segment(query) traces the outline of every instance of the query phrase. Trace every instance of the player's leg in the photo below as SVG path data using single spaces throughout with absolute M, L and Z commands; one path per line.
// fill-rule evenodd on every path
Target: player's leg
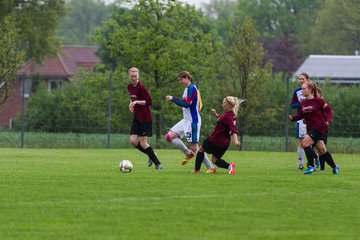
M 202 146 L 200 146 L 198 151 L 196 155 L 195 165 L 195 169 L 194 169 L 193 173 L 199 173 L 200 171 L 201 165 L 203 162 L 205 154 L 204 150 Z
M 317 170 L 314 164 L 314 158 L 316 155 L 313 149 L 312 150 L 312 145 L 316 144 L 315 143 L 313 139 L 311 138 L 309 134 L 307 134 L 304 138 L 302 142 L 302 145 L 304 149 L 307 160 L 308 169 L 303 173 L 306 174 L 310 174 Z
M 144 149 L 140 146 L 139 141 L 139 137 L 138 139 L 140 132 L 141 134 L 141 127 L 139 122 L 134 118 L 133 119 L 132 124 L 130 132 L 130 144 L 136 148 L 140 151 L 144 153 Z
M 141 133 L 139 136 L 140 147 L 143 149 L 144 153 L 148 155 L 149 159 L 148 164 L 148 166 L 151 166 L 150 161 L 154 163 L 155 165 L 155 169 L 162 169 L 162 166 L 155 153 L 151 146 L 148 143 L 148 137 L 151 137 L 152 135 L 152 122 L 147 122 L 149 123 L 144 123 L 140 124 L 139 128 Z
M 147 136 L 140 136 L 139 139 L 141 148 L 143 149 L 144 153 L 148 155 L 149 159 L 155 164 L 156 169 L 160 169 L 162 168 L 161 163 L 158 159 L 154 151 L 150 145 L 149 146 Z
M 186 120 L 182 120 L 179 122 L 173 127 L 170 130 L 166 135 L 166 140 L 172 144 L 177 148 L 179 149 L 188 157 L 192 155 L 193 158 L 194 154 L 194 153 L 191 152 L 181 140 L 180 138 L 184 137 L 185 135 L 184 127 L 185 121 Z
M 325 162 L 330 166 L 332 167 L 334 175 L 335 174 L 339 174 L 339 168 L 335 163 L 330 152 L 328 152 L 325 144 L 323 140 L 319 140 L 316 144 L 316 148 L 318 149 L 320 156 L 321 161 Z
M 303 123 L 303 120 L 301 120 L 296 123 L 296 138 L 298 138 L 298 146 L 297 151 L 298 163 L 298 167 L 301 171 L 304 167 L 304 162 L 305 152 L 303 147 L 302 146 L 302 141 L 306 134 L 306 124 Z
M 222 157 L 225 153 L 227 149 L 222 149 L 217 147 L 210 143 L 208 139 L 206 139 L 203 145 L 206 152 L 208 152 L 212 153 L 212 161 L 217 167 L 222 168 L 228 169 L 230 175 L 231 174 L 235 174 L 235 164 L 233 163 L 229 163 L 223 159 L 222 158 Z
M 207 145 L 205 145 L 205 148 L 202 146 L 199 147 L 196 155 L 195 168 L 194 172 L 197 172 L 197 170 L 200 170 L 201 164 L 204 163 L 207 168 L 208 168 L 206 172 L 207 173 L 216 173 L 216 170 L 210 161 L 206 153 L 212 154 L 211 153 L 211 149 L 206 148 Z M 193 147 L 191 143 L 190 144 L 191 148 L 193 151 L 196 150 L 194 145 Z M 208 143 L 208 139 L 207 138 L 204 142 L 206 144 L 207 141 Z

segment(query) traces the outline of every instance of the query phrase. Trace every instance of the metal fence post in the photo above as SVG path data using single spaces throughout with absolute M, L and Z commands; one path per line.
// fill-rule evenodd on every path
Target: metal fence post
M 107 131 L 107 148 L 110 148 L 110 143 L 111 125 L 111 115 L 112 91 L 112 73 L 110 73 L 109 78 L 109 88 L 108 105 L 108 114 Z
M 25 76 L 22 76 L 21 79 L 22 96 L 21 107 L 21 148 L 25 147 L 24 146 L 24 120 L 25 104 Z
M 286 107 L 285 116 L 285 152 L 288 152 L 289 148 L 289 121 L 288 116 L 290 111 L 289 106 L 289 97 L 290 85 L 289 81 L 290 81 L 288 77 L 286 79 L 286 92 L 285 109 Z

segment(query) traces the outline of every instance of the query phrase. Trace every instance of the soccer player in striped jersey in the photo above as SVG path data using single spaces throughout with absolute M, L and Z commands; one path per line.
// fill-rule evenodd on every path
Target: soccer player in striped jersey
M 199 113 L 201 106 L 201 99 L 197 87 L 192 83 L 193 79 L 189 72 L 185 71 L 181 71 L 178 76 L 178 80 L 181 85 L 185 88 L 183 95 L 181 99 L 171 96 L 166 96 L 166 101 L 170 101 L 174 103 L 178 106 L 182 108 L 183 112 L 183 119 L 173 126 L 170 130 L 166 135 L 166 140 L 174 145 L 182 151 L 185 155 L 181 162 L 182 165 L 185 165 L 190 159 L 194 157 L 198 150 L 198 143 L 200 138 L 201 118 Z M 215 169 L 207 157 L 205 157 L 204 163 L 208 168 L 207 173 L 214 173 Z M 181 140 L 185 136 L 189 144 L 191 151 L 186 146 Z
M 218 119 L 215 128 L 213 132 L 203 143 L 198 152 L 196 157 L 195 172 L 199 172 L 204 156 L 205 152 L 211 154 L 212 154 L 212 162 L 219 167 L 222 168 L 228 169 L 229 174 L 235 174 L 235 163 L 229 163 L 222 159 L 222 155 L 223 156 L 227 150 L 231 142 L 231 137 L 233 138 L 235 146 L 240 147 L 241 143 L 238 141 L 236 127 L 236 118 L 240 105 L 244 100 L 232 96 L 228 96 L 223 99 L 222 106 L 224 113 L 221 115 L 218 114 L 215 109 L 211 109 L 211 111 Z
M 314 165 L 314 159 L 315 151 L 310 147 L 315 146 L 320 156 L 320 161 L 324 161 L 333 168 L 333 174 L 339 174 L 339 167 L 335 163 L 331 155 L 328 151 L 325 144 L 327 139 L 327 135 L 329 120 L 329 116 L 324 115 L 324 109 L 326 109 L 327 105 L 324 99 L 317 97 L 317 89 L 315 84 L 311 82 L 305 82 L 302 87 L 302 93 L 305 98 L 301 103 L 299 109 L 299 113 L 295 116 L 289 115 L 289 121 L 297 121 L 301 119 L 305 119 L 307 126 L 307 133 L 302 142 L 303 147 L 307 158 L 309 167 L 303 174 L 310 174 L 316 171 L 316 167 Z
M 133 67 L 128 70 L 129 77 L 131 82 L 128 86 L 129 97 L 130 97 L 129 109 L 134 115 L 130 135 L 130 143 L 136 148 L 140 151 L 146 154 L 149 158 L 148 164 L 149 168 L 154 162 L 155 166 L 155 169 L 162 169 L 162 165 L 158 159 L 155 153 L 149 144 L 147 138 L 152 136 L 152 117 L 150 107 L 152 103 L 152 99 L 144 84 L 140 82 L 139 77 L 139 69 Z

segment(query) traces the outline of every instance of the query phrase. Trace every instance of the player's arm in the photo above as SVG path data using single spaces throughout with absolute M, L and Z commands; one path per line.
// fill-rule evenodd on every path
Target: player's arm
M 297 115 L 290 115 L 288 116 L 290 121 L 297 121 L 304 118 L 303 114 L 302 109 L 300 106 L 298 109 L 299 110 Z
M 238 138 L 237 133 L 233 133 L 235 134 L 232 134 L 232 136 L 234 143 L 235 146 L 240 147 L 241 144 L 238 140 Z
M 326 102 L 325 105 L 323 107 L 324 114 L 326 123 L 326 125 L 330 125 L 332 121 L 332 117 L 333 113 L 331 108 Z
M 142 86 L 141 89 L 142 90 L 141 93 L 143 100 L 137 100 L 137 104 L 142 105 L 152 105 L 152 99 L 150 94 L 146 88 L 144 87 L 146 86 Z
M 141 95 L 143 99 L 144 100 L 135 100 L 130 103 L 131 106 L 134 107 L 136 106 L 134 105 L 141 105 L 143 106 L 148 105 L 152 105 L 152 99 L 149 93 L 145 87 L 141 87 Z
M 130 106 L 128 106 L 130 111 L 133 112 L 134 112 L 134 105 L 133 105 L 131 100 L 130 99 L 129 105 Z
M 218 118 L 220 117 L 220 116 L 215 109 L 211 109 L 211 113 Z
M 172 102 L 173 102 L 177 105 L 184 108 L 189 108 L 198 95 L 197 92 L 196 87 L 195 89 L 194 85 L 190 85 L 187 90 L 187 94 L 185 99 L 179 99 L 174 97 L 172 100 Z
M 171 101 L 175 103 L 177 105 L 184 108 L 189 108 L 190 106 L 192 101 L 188 99 L 188 97 L 185 99 L 179 99 L 175 97 L 174 98 L 173 96 Z
M 229 126 L 230 130 L 230 133 L 233 139 L 234 145 L 237 145 L 235 146 L 240 147 L 241 143 L 238 140 L 236 125 L 236 120 L 232 118 L 228 117 L 225 120 L 225 124 Z

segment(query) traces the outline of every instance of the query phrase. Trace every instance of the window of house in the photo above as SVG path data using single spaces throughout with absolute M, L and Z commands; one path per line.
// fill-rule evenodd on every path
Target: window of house
M 63 87 L 63 80 L 61 79 L 52 79 L 48 81 L 48 90 L 51 91 L 59 88 L 62 89 Z
M 24 97 L 27 98 L 29 97 L 31 89 L 32 81 L 31 79 L 24 79 L 25 83 L 24 81 Z M 23 86 L 21 83 L 21 91 L 23 91 L 22 86 Z

